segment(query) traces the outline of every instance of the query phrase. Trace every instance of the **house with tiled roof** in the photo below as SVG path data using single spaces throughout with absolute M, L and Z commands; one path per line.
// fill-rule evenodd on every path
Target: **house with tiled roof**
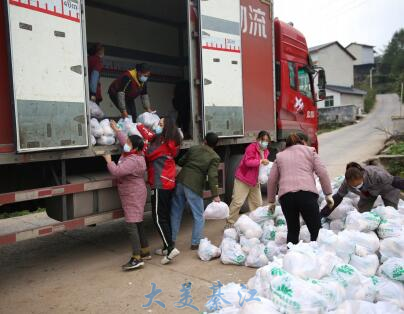
M 363 110 L 365 91 L 359 89 L 354 87 L 354 64 L 357 59 L 348 49 L 341 45 L 338 41 L 328 43 L 309 48 L 311 58 L 314 65 L 324 68 L 326 73 L 327 81 L 326 89 L 327 97 L 325 100 L 318 103 L 318 108 L 354 105 L 357 107 L 357 113 L 360 114 Z

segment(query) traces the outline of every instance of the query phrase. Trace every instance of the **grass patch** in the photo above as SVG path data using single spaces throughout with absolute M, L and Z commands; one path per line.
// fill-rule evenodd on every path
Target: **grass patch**
M 404 155 L 404 141 L 401 141 L 397 143 L 392 145 L 388 148 L 387 153 L 389 155 Z
M 367 93 L 364 100 L 364 109 L 365 113 L 367 113 L 371 112 L 375 105 L 376 99 L 376 91 L 372 89 L 368 89 Z
M 351 123 L 325 123 L 327 124 L 323 124 L 319 125 L 318 131 L 317 134 L 319 135 L 323 133 L 331 132 L 344 127 L 353 124 Z
M 39 208 L 35 211 L 31 211 L 25 210 L 20 211 L 6 212 L 0 213 L 0 219 L 4 219 L 16 217 L 22 216 L 35 213 L 38 213 L 46 211 L 46 209 L 44 208 Z
M 404 164 L 402 161 L 398 160 L 392 160 L 388 162 L 387 168 L 388 172 L 392 175 L 395 176 L 404 177 Z

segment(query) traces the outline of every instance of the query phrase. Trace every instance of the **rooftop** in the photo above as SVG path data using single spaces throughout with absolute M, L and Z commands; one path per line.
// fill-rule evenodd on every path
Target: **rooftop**
M 309 53 L 314 53 L 321 50 L 329 47 L 333 45 L 336 45 L 352 58 L 354 60 L 356 60 L 355 56 L 353 55 L 344 47 L 337 41 L 333 41 L 325 44 L 319 45 L 309 48 Z
M 348 46 L 344 47 L 348 49 L 348 47 L 350 47 L 352 45 L 356 45 L 365 47 L 370 48 L 374 48 L 375 46 L 370 45 L 366 44 L 362 44 L 354 42 L 350 43 Z
M 366 91 L 351 87 L 344 86 L 330 85 L 326 85 L 326 89 L 340 93 L 344 94 L 361 95 L 366 95 L 367 93 Z

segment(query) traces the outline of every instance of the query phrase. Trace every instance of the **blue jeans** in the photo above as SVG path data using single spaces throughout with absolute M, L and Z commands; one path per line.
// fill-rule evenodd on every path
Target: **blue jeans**
M 190 206 L 193 217 L 192 245 L 198 245 L 203 236 L 204 220 L 203 214 L 204 212 L 204 205 L 203 198 L 185 186 L 180 183 L 177 183 L 174 194 L 172 199 L 171 208 L 171 219 L 172 237 L 172 241 L 176 241 L 176 238 L 179 231 L 184 208 L 187 201 Z

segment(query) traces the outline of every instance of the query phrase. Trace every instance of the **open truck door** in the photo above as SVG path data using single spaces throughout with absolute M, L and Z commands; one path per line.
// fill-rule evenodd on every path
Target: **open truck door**
M 199 0 L 200 18 L 200 31 L 202 91 L 203 115 L 203 124 L 204 134 L 211 132 L 215 132 L 221 137 L 236 137 L 244 135 L 243 95 L 242 78 L 241 39 L 240 14 L 240 0 Z
M 9 30 L 11 67 L 16 136 L 16 147 L 18 152 L 26 152 L 83 147 L 88 146 L 85 82 L 83 59 L 83 49 L 81 7 L 81 0 L 7 0 L 7 9 Z

